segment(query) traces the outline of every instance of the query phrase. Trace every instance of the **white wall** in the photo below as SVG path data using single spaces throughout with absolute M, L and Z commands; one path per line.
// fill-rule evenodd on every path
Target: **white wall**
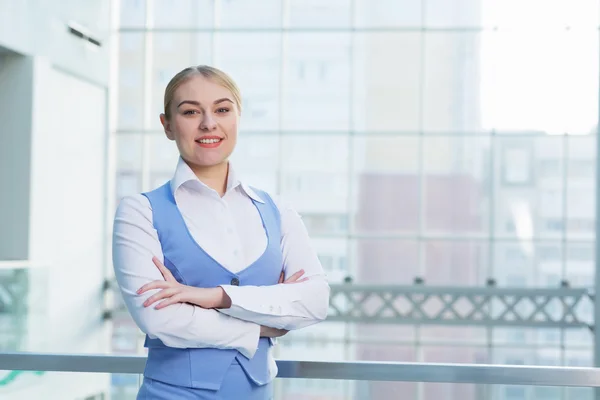
M 94 344 L 93 332 L 88 332 L 101 318 L 101 291 L 104 269 L 103 248 L 105 213 L 105 195 L 106 89 L 58 71 L 44 61 L 37 61 L 35 71 L 35 90 L 34 119 L 32 137 L 30 250 L 29 257 L 34 265 L 50 265 L 52 269 L 49 279 L 48 315 L 55 329 L 46 330 L 43 335 L 56 351 L 75 351 L 98 350 Z M 81 332 L 86 331 L 85 336 L 73 341 L 69 333 Z M 56 96 L 62 92 L 70 96 Z
M 61 353 L 104 353 L 110 351 L 108 326 L 102 319 L 103 304 L 102 287 L 105 270 L 104 250 L 106 149 L 107 131 L 106 88 L 86 81 L 57 69 L 47 59 L 22 57 L 13 65 L 20 70 L 12 76 L 18 76 L 32 90 L 22 92 L 17 98 L 21 104 L 18 110 L 27 116 L 23 120 L 30 120 L 29 128 L 14 133 L 20 141 L 1 148 L 8 153 L 18 148 L 19 154 L 12 157 L 11 173 L 0 176 L 6 182 L 0 182 L 2 187 L 17 180 L 24 188 L 20 192 L 8 191 L 12 196 L 0 196 L 3 202 L 10 201 L 18 206 L 15 210 L 27 217 L 25 221 L 14 221 L 10 224 L 2 224 L 2 237 L 9 237 L 15 226 L 28 234 L 15 240 L 28 249 L 23 256 L 35 266 L 30 273 L 27 322 L 26 351 Z M 64 399 L 66 389 L 72 399 L 109 390 L 109 376 L 102 374 L 58 374 L 37 376 L 32 374 L 18 378 L 31 384 L 26 385 L 16 382 L 0 389 L 0 397 L 12 400 L 23 398 Z M 1 138 L 12 137 L 13 131 L 3 131 Z M 14 118 L 13 124 L 18 126 L 21 121 Z M 14 62 L 10 59 L 8 65 L 12 67 Z
M 0 0 L 0 47 L 5 47 L 20 54 L 42 56 L 48 59 L 56 66 L 74 72 L 89 79 L 103 83 L 108 83 L 108 48 L 110 9 L 110 0 Z M 82 26 L 104 44 L 99 48 L 89 45 L 84 41 L 69 33 L 67 26 L 70 21 Z
M 4 55 L 0 68 L 0 128 L 0 188 L 0 245 L 0 260 L 26 260 L 28 255 L 28 243 L 29 211 L 28 205 L 29 189 L 30 138 L 33 88 L 31 80 L 32 66 L 31 60 L 15 55 Z

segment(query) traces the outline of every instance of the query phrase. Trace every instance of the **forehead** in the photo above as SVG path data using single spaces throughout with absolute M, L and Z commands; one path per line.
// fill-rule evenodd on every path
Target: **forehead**
M 189 100 L 194 100 L 200 102 L 201 104 L 210 103 L 214 101 L 225 97 L 232 99 L 232 93 L 226 88 L 215 82 L 200 75 L 196 75 L 189 79 L 180 85 L 174 94 L 174 98 L 176 101 Z

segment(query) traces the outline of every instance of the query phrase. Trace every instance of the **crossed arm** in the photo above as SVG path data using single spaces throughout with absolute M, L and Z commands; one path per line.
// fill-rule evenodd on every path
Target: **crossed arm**
M 247 286 L 238 287 L 226 285 L 209 289 L 190 288 L 184 285 L 165 285 L 167 281 L 157 266 L 162 264 L 162 251 L 157 234 L 152 224 L 152 210 L 145 196 L 138 195 L 123 199 L 115 216 L 113 239 L 113 261 L 116 277 L 127 308 L 140 329 L 151 337 L 161 339 L 167 346 L 185 348 L 234 348 L 251 358 L 257 348 L 262 326 L 288 330 L 297 329 L 317 323 L 325 319 L 328 307 L 329 288 L 317 257 L 309 243 L 308 236 L 299 216 L 289 207 L 280 207 L 282 218 L 282 240 L 281 245 L 284 256 L 283 271 L 288 280 L 294 275 L 295 284 L 281 284 L 263 287 Z M 162 299 L 169 299 L 170 303 L 161 308 L 147 303 L 148 299 L 164 291 Z M 188 298 L 176 297 L 183 290 L 187 291 Z M 162 288 L 148 288 L 148 284 L 160 284 Z

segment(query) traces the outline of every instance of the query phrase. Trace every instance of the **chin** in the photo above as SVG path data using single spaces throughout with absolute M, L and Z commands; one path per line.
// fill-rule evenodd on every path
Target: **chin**
M 203 158 L 193 157 L 187 160 L 189 162 L 199 167 L 211 167 L 219 165 L 223 163 L 227 162 L 227 158 L 219 158 L 217 159 L 213 158 L 201 157 Z

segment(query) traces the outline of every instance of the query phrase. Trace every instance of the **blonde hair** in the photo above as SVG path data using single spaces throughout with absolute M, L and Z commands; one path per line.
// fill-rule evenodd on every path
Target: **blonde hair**
M 170 106 L 177 88 L 194 76 L 200 75 L 209 80 L 229 90 L 233 96 L 233 100 L 238 108 L 238 112 L 241 112 L 241 93 L 239 88 L 233 79 L 226 73 L 214 67 L 203 65 L 199 65 L 186 68 L 175 75 L 169 82 L 165 90 L 164 99 L 164 113 L 167 119 L 170 119 L 171 114 L 170 110 Z

